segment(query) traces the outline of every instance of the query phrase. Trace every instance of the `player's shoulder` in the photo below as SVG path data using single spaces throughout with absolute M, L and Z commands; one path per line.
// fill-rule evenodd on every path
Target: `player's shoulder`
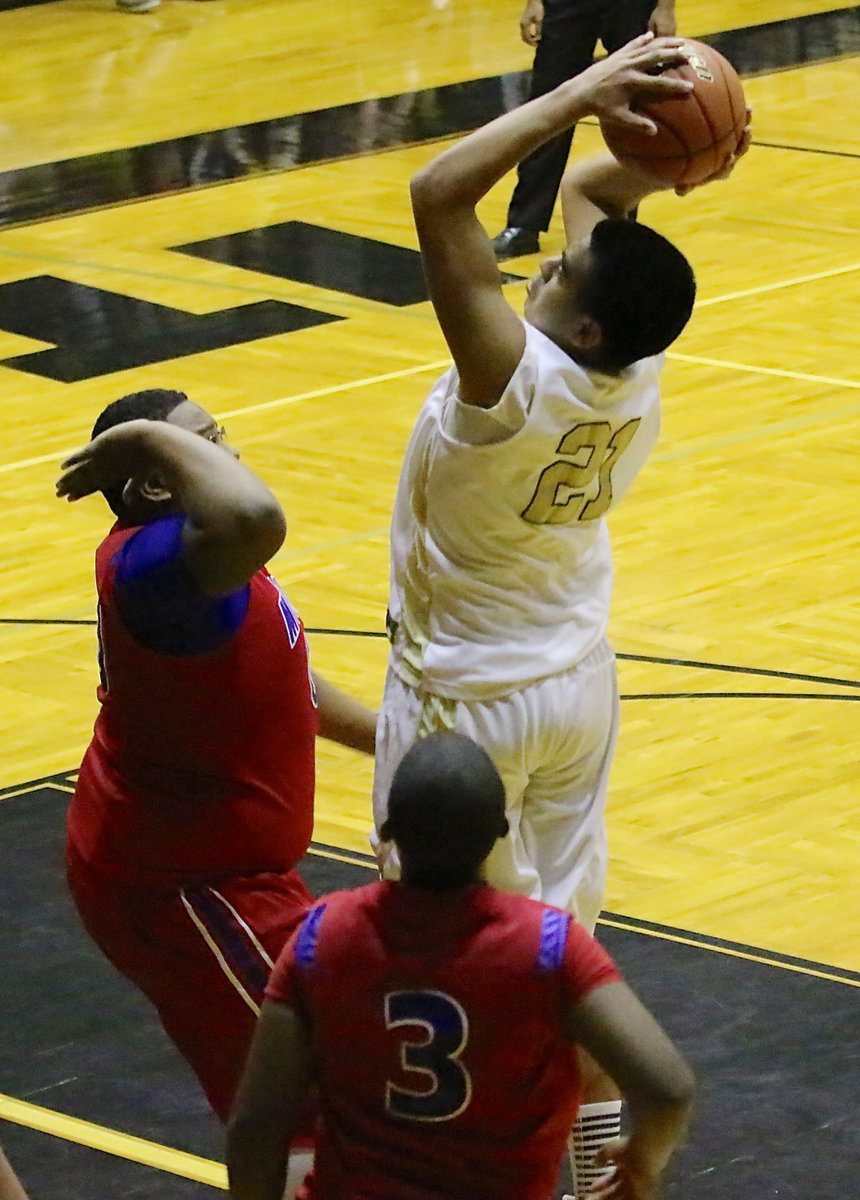
M 547 910 L 557 912 L 561 911 L 555 907 L 521 894 L 503 891 L 494 887 L 488 887 L 486 894 L 496 905 L 513 913 L 519 913 L 533 919 L 540 919 L 540 914 Z
M 531 931 L 541 936 L 544 929 L 557 929 L 561 936 L 565 936 L 572 918 L 570 914 L 555 907 L 519 894 L 503 892 L 493 888 L 488 890 L 487 905 L 495 909 L 501 918 L 525 930 Z
M 564 974 L 571 954 L 577 955 L 581 937 L 589 941 L 589 936 L 568 912 L 525 896 L 500 892 L 492 888 L 490 896 L 485 899 L 484 930 L 495 927 L 485 944 L 490 946 L 492 954 L 505 963 L 507 971 L 522 978 L 536 981 L 557 978 Z
M 123 549 L 145 526 L 135 525 L 127 525 L 116 521 L 96 549 L 95 562 L 97 580 L 101 588 L 112 573 L 117 561 L 117 557 Z
M 384 882 L 379 880 L 354 888 L 341 890 L 323 895 L 314 902 L 305 918 L 306 923 L 311 921 L 331 923 L 348 918 L 351 914 L 369 913 L 378 909 L 390 886 Z
M 570 374 L 574 378 L 581 378 L 587 381 L 587 375 L 583 367 L 564 349 L 547 334 L 527 321 L 523 321 L 526 337 L 523 353 L 518 370 L 522 372 L 529 370 L 534 371 L 544 371 L 548 370 Z
M 657 382 L 665 364 L 667 356 L 665 350 L 655 355 L 639 360 L 628 369 L 637 385 L 641 386 L 650 386 Z
M 108 563 L 114 563 L 120 553 L 143 542 L 155 545 L 162 549 L 166 543 L 175 544 L 181 537 L 186 518 L 180 514 L 167 514 L 144 524 L 125 524 L 120 521 L 115 522 L 99 546 L 96 553 L 97 561 Z
M 107 552 L 114 553 L 132 537 L 144 527 L 140 525 L 127 525 L 117 520 L 103 538 L 97 550 L 97 555 L 102 555 Z
M 297 962 L 307 967 L 323 958 L 337 958 L 341 949 L 353 955 L 356 946 L 364 943 L 362 932 L 372 923 L 379 904 L 379 896 L 387 885 L 378 881 L 357 888 L 329 893 L 317 899 L 311 906 L 296 931 L 294 952 Z

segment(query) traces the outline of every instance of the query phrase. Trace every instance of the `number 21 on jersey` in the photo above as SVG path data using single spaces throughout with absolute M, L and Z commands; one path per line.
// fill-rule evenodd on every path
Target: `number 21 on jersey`
M 599 519 L 608 511 L 613 497 L 611 473 L 617 460 L 630 443 L 642 420 L 638 417 L 625 423 L 613 433 L 611 425 L 604 421 L 580 423 L 563 436 L 555 452 L 565 457 L 548 465 L 541 473 L 530 501 L 521 514 L 523 519 L 534 525 L 559 524 Z
M 467 1045 L 469 1033 L 467 1014 L 460 1004 L 447 993 L 430 990 L 388 992 L 384 999 L 385 1026 L 390 1030 L 403 1030 L 400 1045 L 400 1064 L 407 1079 L 414 1080 L 414 1088 L 388 1080 L 386 1087 L 386 1110 L 395 1116 L 415 1121 L 438 1122 L 453 1119 L 466 1109 L 471 1099 L 472 1087 L 470 1075 L 460 1058 Z

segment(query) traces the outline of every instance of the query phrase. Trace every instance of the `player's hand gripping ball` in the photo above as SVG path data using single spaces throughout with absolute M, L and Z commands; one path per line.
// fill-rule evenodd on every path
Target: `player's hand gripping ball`
M 652 120 L 657 125 L 657 134 L 651 135 L 639 129 L 601 121 L 601 129 L 608 149 L 621 164 L 633 167 L 665 183 L 686 188 L 719 174 L 739 147 L 747 121 L 747 107 L 740 79 L 731 64 L 715 50 L 695 40 L 685 39 L 682 49 L 689 59 L 686 64 L 665 70 L 666 76 L 687 79 L 695 85 L 684 97 L 634 104 L 630 107 Z

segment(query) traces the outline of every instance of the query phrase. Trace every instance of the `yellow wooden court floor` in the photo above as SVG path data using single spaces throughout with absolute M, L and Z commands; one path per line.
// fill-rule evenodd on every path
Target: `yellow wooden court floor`
M 290 533 L 272 568 L 306 621 L 316 668 L 374 706 L 385 674 L 388 522 L 401 455 L 423 397 L 449 359 L 422 287 L 408 200 L 408 178 L 449 139 L 522 98 L 531 53 L 518 39 L 519 0 L 167 0 L 146 16 L 119 13 L 109 0 L 0 0 L 0 38 L 7 67 L 0 97 L 0 484 L 5 516 L 0 548 L 0 807 L 66 795 L 97 709 L 92 552 L 108 523 L 100 498 L 67 507 L 52 495 L 60 459 L 85 441 L 95 416 L 110 399 L 149 386 L 182 389 L 226 424 L 230 439 L 285 503 Z M 648 201 L 640 216 L 678 242 L 696 267 L 700 293 L 693 321 L 668 356 L 661 442 L 611 524 L 617 570 L 610 634 L 619 657 L 623 723 L 610 794 L 611 865 L 605 930 L 655 931 L 666 945 L 709 947 L 743 962 L 782 965 L 776 976 L 860 984 L 858 703 L 860 699 L 860 457 L 859 136 L 856 118 L 860 8 L 813 0 L 677 0 L 680 32 L 711 38 L 740 67 L 754 112 L 754 146 L 732 179 L 682 199 L 666 194 Z M 0 1084 L 0 1117 L 219 1188 L 225 1185 L 220 1166 L 76 1121 L 57 1101 Z M 369 845 L 371 762 L 321 743 L 315 837 L 331 860 L 360 865 Z M 503 227 L 512 178 L 489 194 L 480 213 L 491 235 Z M 506 263 L 515 307 L 539 256 Z M 592 122 L 576 132 L 574 155 L 596 152 L 602 143 Z M 549 254 L 563 245 L 558 214 L 542 244 Z

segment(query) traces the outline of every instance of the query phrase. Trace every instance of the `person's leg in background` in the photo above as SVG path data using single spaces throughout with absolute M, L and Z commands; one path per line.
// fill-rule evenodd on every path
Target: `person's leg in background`
M 605 5 L 598 33 L 600 41 L 607 53 L 612 53 L 646 31 L 658 0 L 617 0 L 617 2 Z
M 539 234 L 548 229 L 562 177 L 569 155 L 573 133 L 570 129 L 542 146 L 518 165 L 516 185 L 508 209 L 506 227 L 493 241 L 496 257 L 502 259 L 539 251 Z M 598 38 L 603 10 L 614 5 L 606 0 L 545 0 L 542 33 L 535 52 L 529 96 L 530 100 L 547 93 L 591 65 Z

